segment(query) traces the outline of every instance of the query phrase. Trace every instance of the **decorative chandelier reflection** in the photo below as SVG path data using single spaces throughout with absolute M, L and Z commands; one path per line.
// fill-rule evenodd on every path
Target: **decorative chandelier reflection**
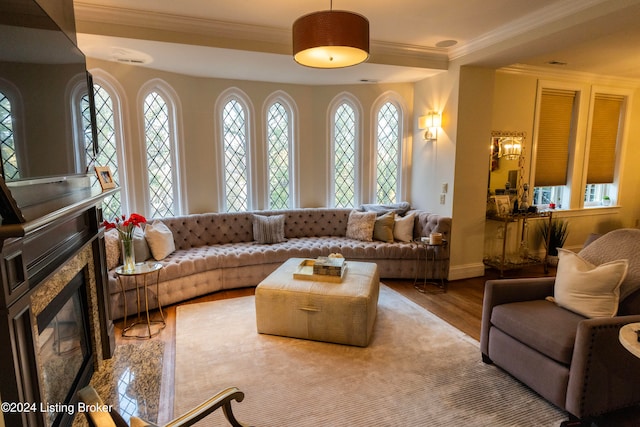
M 522 138 L 507 137 L 503 137 L 498 139 L 499 147 L 499 157 L 508 159 L 509 160 L 516 160 L 521 156 L 522 152 Z

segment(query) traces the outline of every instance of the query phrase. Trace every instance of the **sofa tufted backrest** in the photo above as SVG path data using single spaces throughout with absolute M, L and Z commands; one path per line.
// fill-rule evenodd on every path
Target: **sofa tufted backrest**
M 253 241 L 253 214 L 268 216 L 281 214 L 285 215 L 285 238 L 328 236 L 345 236 L 349 215 L 352 209 L 346 208 L 302 208 L 300 209 L 246 212 L 238 213 L 215 213 L 195 214 L 161 219 L 173 233 L 176 249 L 183 250 L 206 245 L 236 243 Z M 418 210 L 413 210 L 416 214 L 414 229 L 414 237 L 428 236 L 432 232 L 441 232 L 445 238 L 449 238 L 451 226 L 450 218 Z

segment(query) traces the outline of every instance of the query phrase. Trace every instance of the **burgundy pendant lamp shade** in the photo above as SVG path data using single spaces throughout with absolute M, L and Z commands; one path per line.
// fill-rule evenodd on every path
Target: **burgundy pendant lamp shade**
M 340 68 L 355 65 L 367 60 L 369 56 L 369 21 L 363 16 L 352 12 L 328 10 L 312 13 L 301 17 L 293 23 L 293 53 L 295 61 L 303 65 L 316 68 Z

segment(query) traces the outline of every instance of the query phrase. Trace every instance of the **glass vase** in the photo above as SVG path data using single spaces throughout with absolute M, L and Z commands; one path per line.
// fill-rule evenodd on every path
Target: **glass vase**
M 121 239 L 122 252 L 123 272 L 133 272 L 135 269 L 135 257 L 133 239 Z

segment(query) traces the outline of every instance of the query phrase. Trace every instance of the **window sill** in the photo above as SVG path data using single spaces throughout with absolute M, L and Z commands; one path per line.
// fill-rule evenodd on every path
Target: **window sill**
M 598 206 L 586 207 L 579 209 L 558 209 L 548 210 L 553 212 L 553 216 L 570 217 L 592 216 L 599 215 L 614 215 L 620 213 L 621 206 L 617 205 L 618 206 Z

